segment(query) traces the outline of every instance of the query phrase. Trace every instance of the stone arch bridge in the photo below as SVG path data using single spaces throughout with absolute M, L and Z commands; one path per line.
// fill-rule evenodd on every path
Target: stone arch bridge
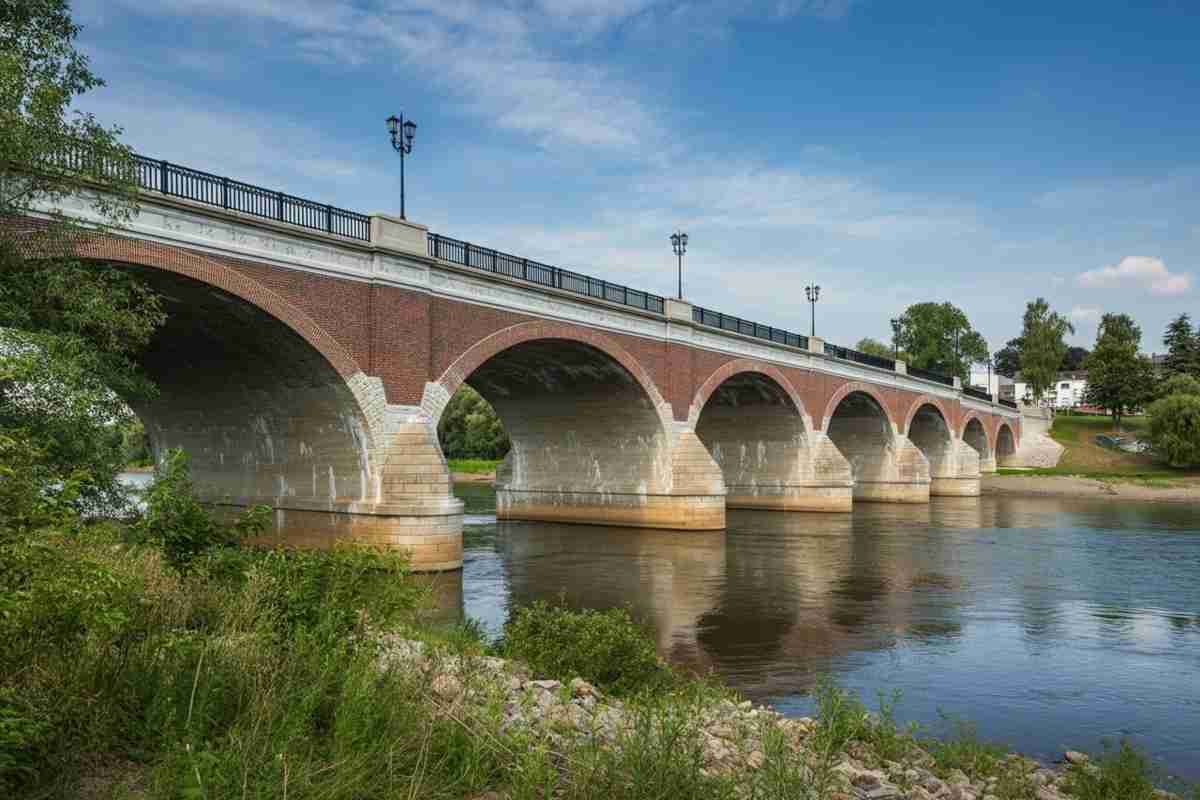
M 844 513 L 861 500 L 923 504 L 932 495 L 978 495 L 980 476 L 1014 453 L 1021 432 L 1017 411 L 947 379 L 801 336 L 432 234 L 419 225 L 380 215 L 361 215 L 139 157 L 144 193 L 139 214 L 118 233 L 95 236 L 80 246 L 80 256 L 143 276 L 164 296 L 169 319 L 144 356 L 144 366 L 160 390 L 154 401 L 137 406 L 155 448 L 183 447 L 191 456 L 195 481 L 211 502 L 235 507 L 264 502 L 275 508 L 275 527 L 288 541 L 320 545 L 344 537 L 408 550 L 417 570 L 461 567 L 462 510 L 436 436 L 436 424 L 454 390 L 468 382 L 496 408 L 514 444 L 497 477 L 498 517 L 704 531 L 724 528 L 727 507 Z M 87 196 L 68 200 L 62 210 L 84 219 L 93 215 Z

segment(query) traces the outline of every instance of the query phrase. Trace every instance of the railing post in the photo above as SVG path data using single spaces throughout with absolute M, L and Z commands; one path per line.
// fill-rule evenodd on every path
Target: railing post
M 160 160 L 160 192 L 164 194 L 168 194 L 168 188 L 169 184 L 168 177 L 168 162 L 165 160 Z
M 284 207 L 284 196 L 282 191 L 276 191 L 277 203 L 277 218 L 280 222 L 285 220 Z
M 326 230 L 328 233 L 332 233 L 332 206 L 327 204 L 326 209 Z
M 227 210 L 229 209 L 228 190 L 228 177 L 222 177 L 222 205 L 223 209 Z

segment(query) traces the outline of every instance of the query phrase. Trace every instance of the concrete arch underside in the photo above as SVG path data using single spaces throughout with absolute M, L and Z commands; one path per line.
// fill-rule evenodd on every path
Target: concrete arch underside
M 986 424 L 977 414 L 971 413 L 964 422 L 960 438 L 978 454 L 981 473 L 995 473 L 997 466 L 994 452 L 990 444 Z
M 485 357 L 467 353 L 442 379 L 445 392 L 465 381 L 493 405 L 511 439 L 512 449 L 497 472 L 497 518 L 535 520 L 687 530 L 719 530 L 725 528 L 725 490 L 720 471 L 692 430 L 674 424 L 667 405 L 634 359 L 602 335 L 583 336 L 569 329 L 538 325 L 504 338 L 502 348 L 486 340 L 479 345 Z
M 930 465 L 924 454 L 902 433 L 896 430 L 879 395 L 870 389 L 851 385 L 833 395 L 825 420 L 825 434 L 850 465 L 853 482 L 853 500 L 863 502 L 925 503 L 930 497 Z
M 791 511 L 817 511 L 848 512 L 851 507 L 852 481 L 850 465 L 822 431 L 815 430 L 795 388 L 776 369 L 750 362 L 725 366 L 703 385 L 692 408 L 696 434 L 721 469 L 726 489 L 726 505 L 731 508 L 752 508 Z
M 106 266 L 136 274 L 161 296 L 167 318 L 139 359 L 158 389 L 153 397 L 131 403 L 144 424 L 156 458 L 172 447 L 187 452 L 195 485 L 204 500 L 231 512 L 256 503 L 273 507 L 272 528 L 263 541 L 321 548 L 346 539 L 408 552 L 416 569 L 449 569 L 461 566 L 461 503 L 452 497 L 444 460 L 440 470 L 424 468 L 419 479 L 403 473 L 411 449 L 440 460 L 440 452 L 421 424 L 420 443 L 405 441 L 405 423 L 390 416 L 381 382 L 364 374 L 352 358 L 305 313 L 260 284 L 217 262 L 145 246 L 134 252 L 88 252 Z
M 980 457 L 975 450 L 956 436 L 942 404 L 919 400 L 910 415 L 907 427 L 907 438 L 924 455 L 929 466 L 930 478 L 930 494 L 934 496 L 980 496 Z

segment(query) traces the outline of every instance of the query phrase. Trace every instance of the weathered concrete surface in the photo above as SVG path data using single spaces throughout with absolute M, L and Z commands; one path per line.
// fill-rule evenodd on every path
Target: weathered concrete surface
M 826 426 L 828 437 L 850 464 L 854 482 L 853 500 L 867 502 L 928 503 L 930 489 L 930 466 L 925 456 L 907 437 L 894 429 L 884 410 L 874 398 L 863 392 L 851 392 L 838 405 Z
M 497 518 L 716 531 L 725 527 L 725 493 L 719 470 L 693 432 L 672 424 L 669 409 L 654 403 L 649 391 L 611 356 L 590 345 L 560 338 L 524 342 L 492 356 L 466 379 L 493 405 L 512 441 L 512 450 L 497 474 Z
M 995 455 L 993 449 L 989 444 L 986 430 L 978 417 L 972 417 L 963 428 L 962 440 L 975 451 L 979 460 L 979 473 L 993 473 L 997 470 Z
M 1042 408 L 1025 405 L 1021 410 L 1022 427 L 1020 441 L 1014 452 L 1006 452 L 1000 466 L 1013 467 L 1055 467 L 1066 449 L 1048 435 L 1053 421 L 1053 411 L 1048 408 Z M 1010 443 L 1004 442 L 1006 450 Z
M 822 432 L 812 430 L 788 392 L 773 379 L 760 373 L 747 372 L 730 377 L 711 394 L 699 415 L 696 433 L 722 471 L 726 490 L 726 505 L 730 508 L 752 508 L 789 511 L 849 512 L 851 508 L 853 481 L 849 463 Z
M 448 471 L 428 422 L 407 420 L 389 411 L 378 384 L 360 373 L 346 378 L 293 329 L 254 306 L 198 281 L 162 272 L 143 272 L 165 299 L 168 320 L 141 357 L 141 364 L 158 388 L 155 398 L 135 404 L 158 458 L 168 449 L 180 448 L 188 453 L 193 481 L 203 499 L 233 510 L 262 503 L 273 508 L 272 527 L 263 541 L 308 546 L 331 546 L 335 541 L 350 540 L 408 551 L 415 570 L 453 569 L 461 566 L 461 503 L 451 496 Z
M 909 423 L 908 438 L 922 453 L 928 461 L 931 481 L 929 491 L 931 496 L 978 496 L 980 492 L 980 482 L 979 457 L 976 451 L 955 437 L 941 410 L 933 404 L 923 404 L 915 413 Z

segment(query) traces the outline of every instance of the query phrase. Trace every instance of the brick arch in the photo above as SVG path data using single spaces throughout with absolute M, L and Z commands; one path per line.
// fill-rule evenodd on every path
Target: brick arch
M 751 359 L 735 359 L 727 362 L 713 372 L 697 391 L 689 408 L 688 423 L 690 428 L 694 429 L 709 398 L 725 381 L 739 374 L 748 373 L 756 373 L 764 375 L 776 383 L 787 395 L 806 425 L 811 425 L 811 419 L 800 395 L 792 384 L 780 370 L 769 364 Z
M 192 251 L 145 241 L 103 236 L 87 238 L 75 246 L 78 258 L 123 263 L 154 268 L 185 276 L 220 289 L 253 305 L 286 325 L 322 355 L 342 378 L 346 378 L 363 371 L 351 354 L 305 312 L 257 281 L 227 266 Z
M 963 418 L 959 426 L 958 433 L 959 438 L 964 439 L 966 427 L 972 419 L 978 420 L 983 431 L 987 445 L 990 451 L 995 435 L 994 428 L 995 430 L 994 418 L 986 418 L 975 411 L 971 409 Z
M 947 429 L 953 434 L 955 427 L 952 423 L 953 418 L 942 399 L 928 394 L 921 394 L 912 402 L 906 415 L 902 432 L 907 435 L 914 417 L 923 405 L 932 405 L 941 413 Z
M 998 451 L 999 438 L 1001 428 L 1007 427 L 1013 440 L 1014 452 L 1019 446 L 1019 437 L 1017 432 L 1007 420 L 1002 418 L 996 418 L 994 429 L 994 436 L 992 440 L 993 445 L 993 449 Z
M 861 392 L 872 397 L 882 410 L 889 425 L 894 426 L 886 401 L 877 388 L 864 382 L 852 381 L 841 386 L 830 398 L 825 407 L 821 423 L 823 431 L 828 432 L 830 420 L 840 403 L 845 397 L 854 392 Z
M 613 339 L 595 330 L 565 323 L 545 321 L 531 321 L 516 324 L 489 335 L 462 353 L 443 373 L 435 383 L 441 389 L 434 398 L 428 387 L 422 405 L 435 425 L 440 421 L 441 414 L 450 398 L 472 373 L 494 355 L 524 342 L 547 339 L 560 339 L 582 343 L 595 348 L 619 363 L 645 391 L 667 431 L 672 429 L 672 413 L 649 373 L 634 356 Z

